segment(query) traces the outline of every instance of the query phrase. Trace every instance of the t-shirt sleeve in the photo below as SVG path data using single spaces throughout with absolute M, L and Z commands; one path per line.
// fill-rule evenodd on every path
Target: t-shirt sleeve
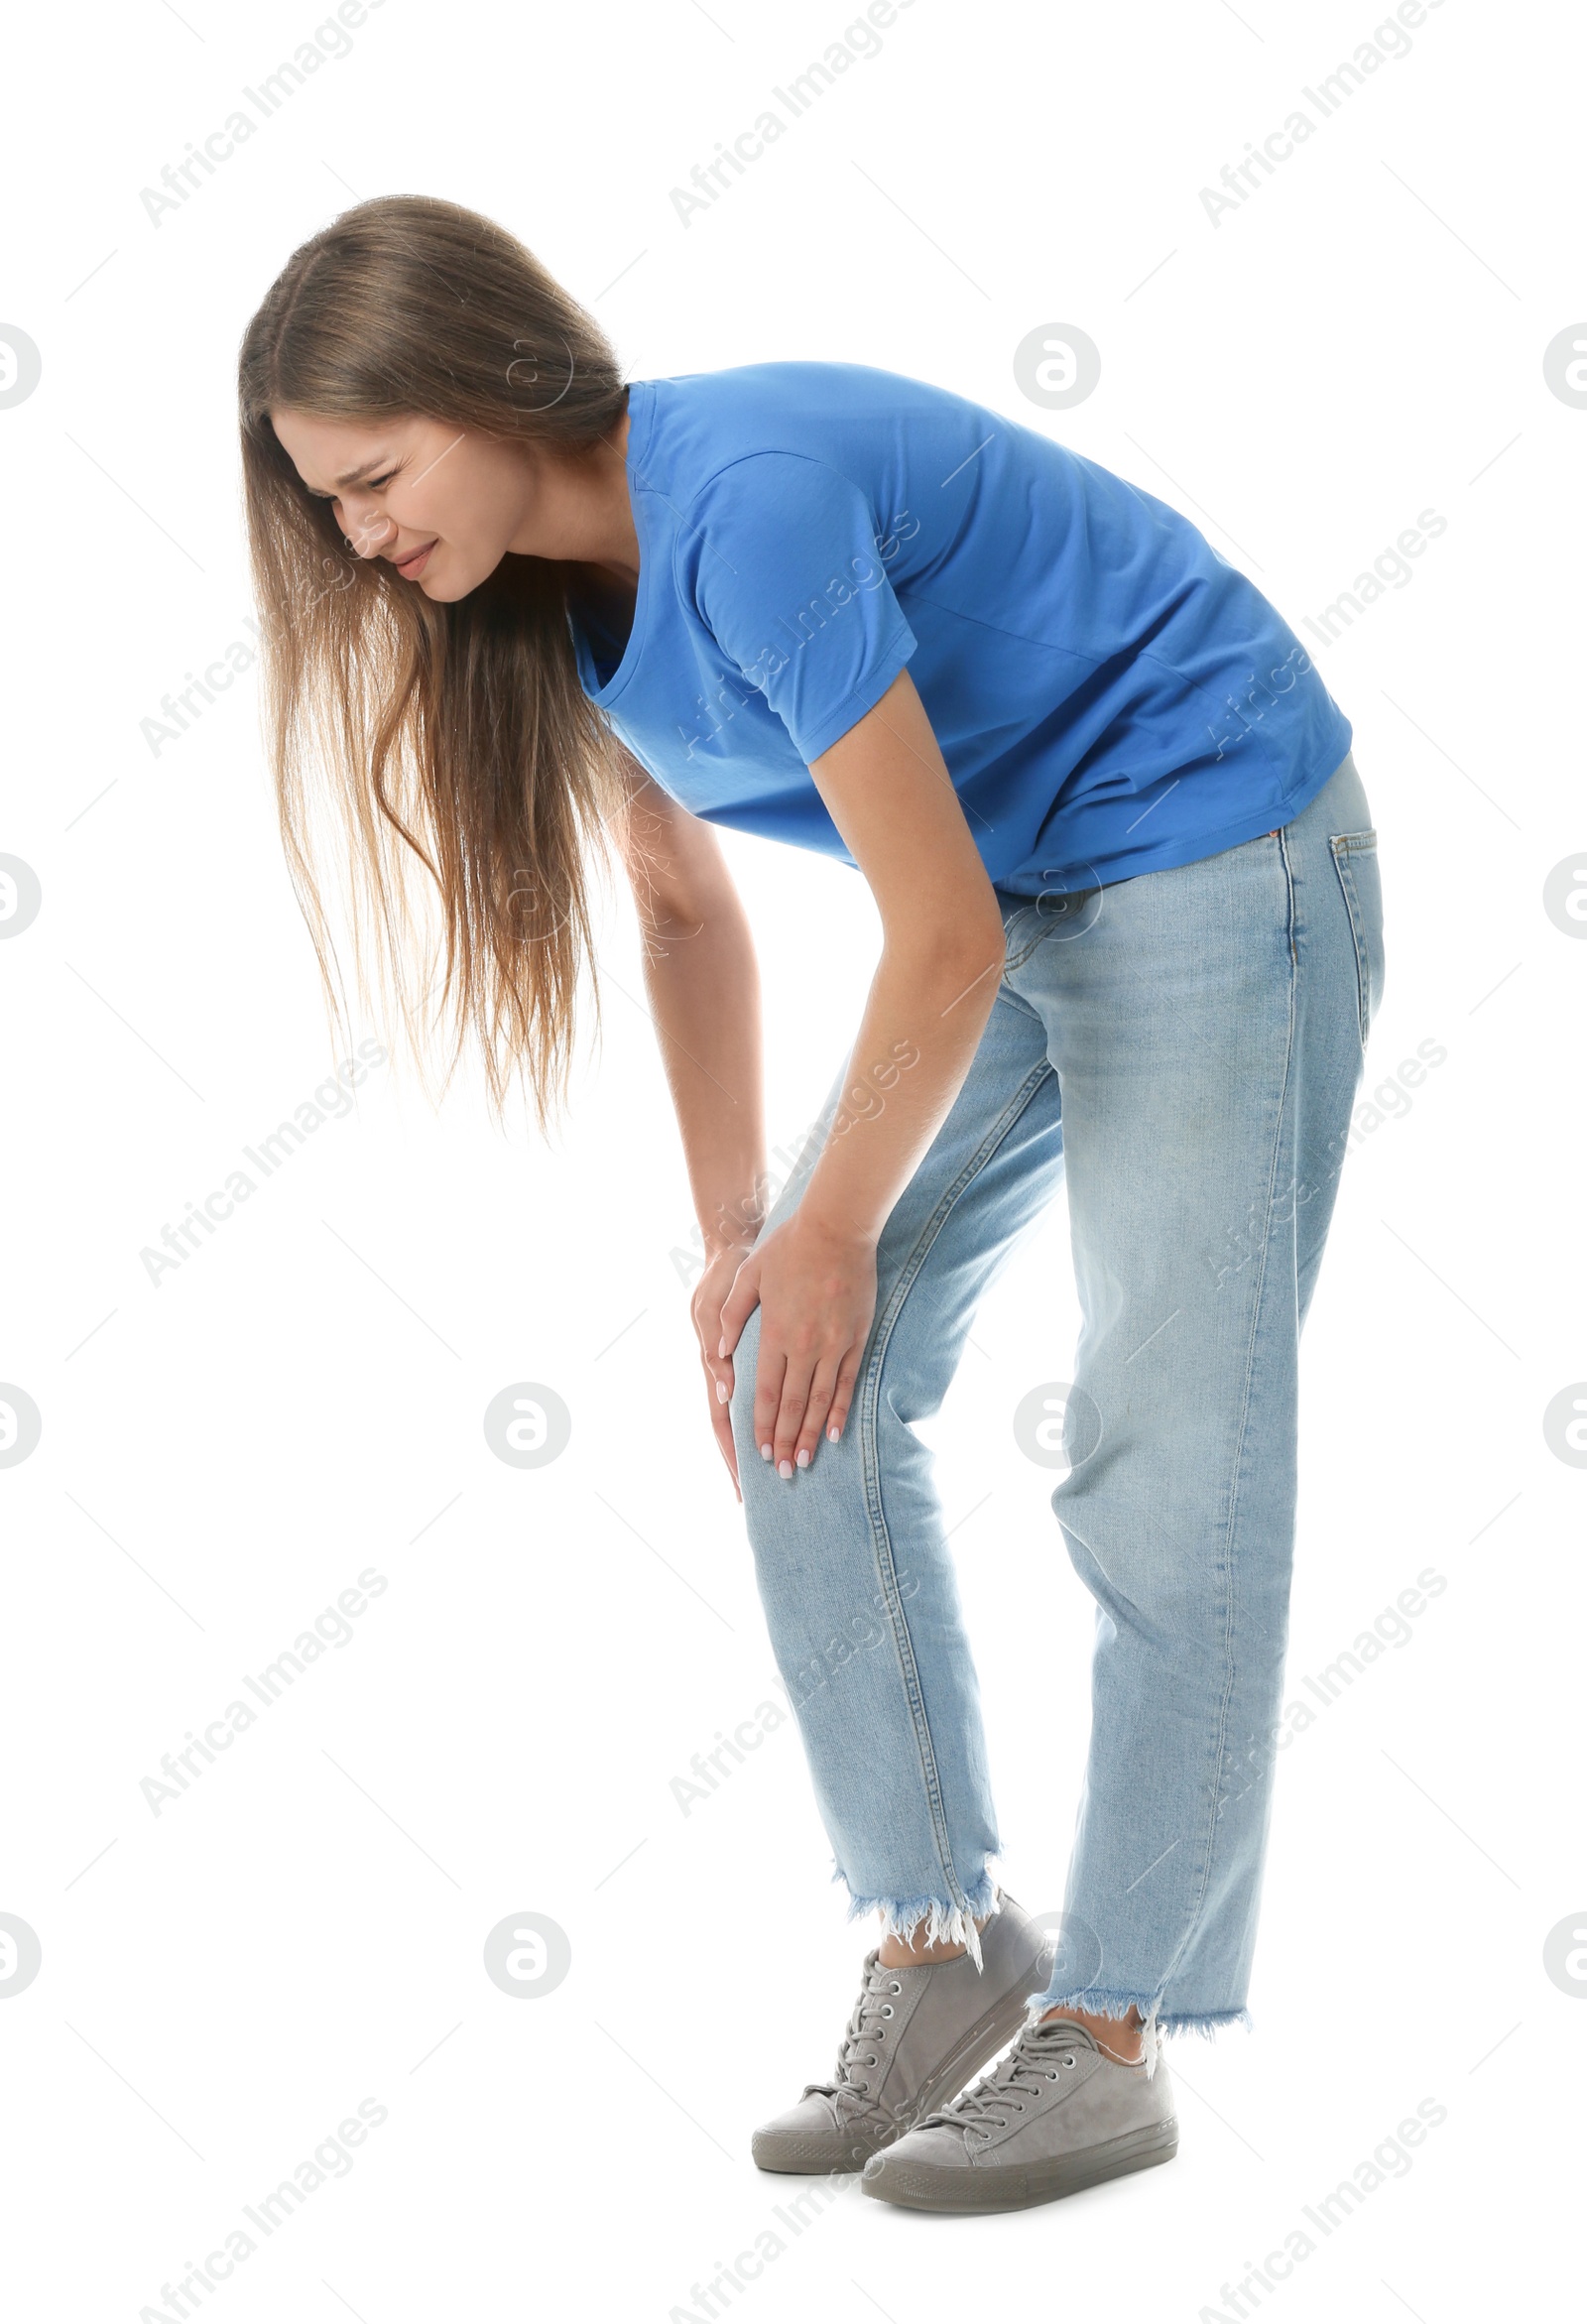
M 684 513 L 677 550 L 679 584 L 709 632 L 749 683 L 764 692 L 806 765 L 826 751 L 882 697 L 918 643 L 894 592 L 885 562 L 891 539 L 862 488 L 824 462 L 796 454 L 756 453 L 731 463 L 702 487 Z

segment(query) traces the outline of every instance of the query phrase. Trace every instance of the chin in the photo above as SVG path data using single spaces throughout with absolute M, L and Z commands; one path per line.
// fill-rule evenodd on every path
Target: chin
M 436 574 L 428 567 L 418 577 L 417 586 L 431 601 L 440 603 L 457 601 L 479 586 L 501 560 L 499 556 L 487 562 L 481 570 L 465 569 L 460 579 L 454 570 L 444 575 Z

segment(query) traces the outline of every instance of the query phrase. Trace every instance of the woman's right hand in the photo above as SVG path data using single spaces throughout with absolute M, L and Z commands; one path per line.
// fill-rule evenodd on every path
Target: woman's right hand
M 718 1247 L 710 1257 L 694 1288 L 690 1305 L 691 1318 L 697 1335 L 710 1403 L 711 1424 L 741 1505 L 742 1499 L 729 1404 L 735 1377 L 732 1357 L 719 1357 L 716 1352 L 722 1334 L 721 1311 L 741 1265 L 754 1247 L 754 1237 Z

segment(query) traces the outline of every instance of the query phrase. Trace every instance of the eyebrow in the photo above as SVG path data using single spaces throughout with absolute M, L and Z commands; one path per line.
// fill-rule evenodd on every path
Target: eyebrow
M 395 455 L 387 453 L 365 461 L 355 468 L 337 477 L 334 481 L 337 488 L 344 488 L 359 482 L 372 473 L 390 464 Z M 309 487 L 316 497 L 331 497 L 318 488 Z

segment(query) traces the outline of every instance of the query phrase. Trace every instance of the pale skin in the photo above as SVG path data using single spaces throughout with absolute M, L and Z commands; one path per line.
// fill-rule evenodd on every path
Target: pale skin
M 767 1180 L 758 971 L 749 924 L 715 834 L 631 762 L 629 817 L 620 839 L 646 940 L 646 978 L 707 1257 L 690 1301 L 714 1434 L 737 1493 L 737 1456 L 728 1407 L 734 1385 L 733 1353 L 749 1315 L 762 1313 L 753 1423 L 760 1452 L 789 1483 L 844 1430 L 876 1300 L 876 1249 L 884 1224 L 956 1098 L 996 999 L 1006 948 L 1000 908 L 919 697 L 906 669 L 867 714 L 810 766 L 811 778 L 877 904 L 884 941 L 850 1059 L 846 1103 L 795 1211 L 756 1246 Z M 625 461 L 628 416 L 583 455 L 494 438 L 417 414 L 365 424 L 283 409 L 271 415 L 276 433 L 306 488 L 327 497 L 353 553 L 388 558 L 404 581 L 436 602 L 453 602 L 484 581 L 507 553 L 566 562 L 579 587 L 620 620 L 632 613 L 641 564 Z M 1118 2057 L 1139 2056 L 1141 2022 L 1067 2012 Z M 887 1967 L 950 1958 L 964 1947 L 912 1945 L 885 1933 L 879 1957 Z

